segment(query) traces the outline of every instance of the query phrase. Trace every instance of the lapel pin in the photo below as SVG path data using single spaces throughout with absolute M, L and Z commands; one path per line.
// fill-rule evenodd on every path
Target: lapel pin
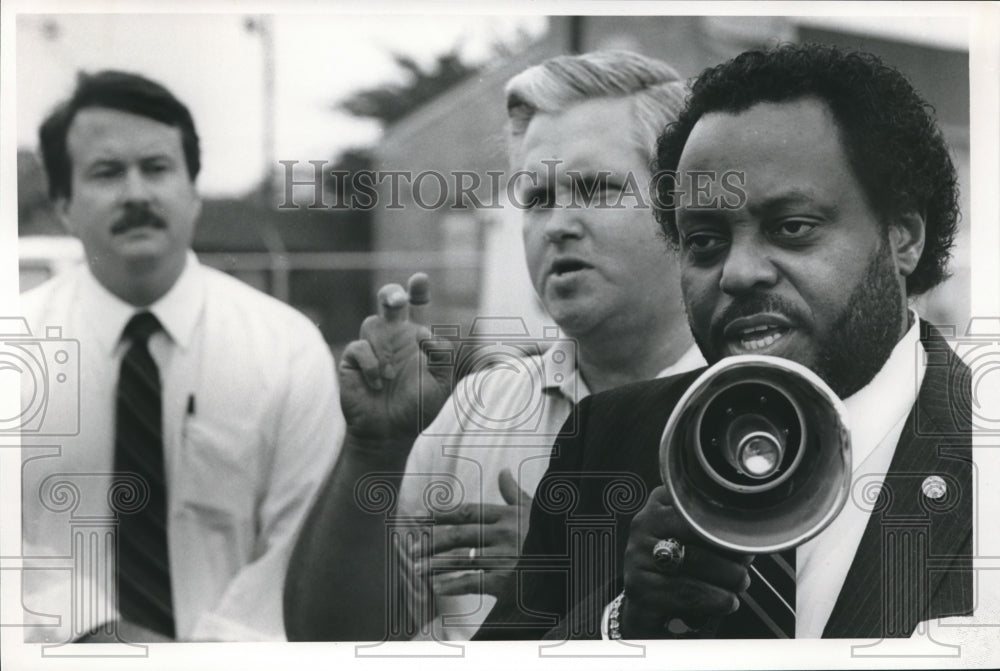
M 925 496 L 931 499 L 939 499 L 944 497 L 947 492 L 947 487 L 944 479 L 939 476 L 933 475 L 924 479 L 922 483 L 922 491 Z

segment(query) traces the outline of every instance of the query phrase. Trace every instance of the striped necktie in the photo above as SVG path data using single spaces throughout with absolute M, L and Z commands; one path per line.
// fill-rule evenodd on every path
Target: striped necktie
M 149 489 L 149 498 L 146 505 L 134 513 L 120 515 L 118 538 L 118 611 L 123 618 L 171 638 L 175 637 L 167 536 L 167 495 L 162 436 L 162 403 L 159 371 L 147 348 L 148 338 L 162 328 L 155 316 L 148 312 L 139 312 L 125 326 L 123 338 L 131 344 L 121 363 L 116 402 L 116 433 L 114 470 L 118 473 L 133 473 L 145 481 Z
M 750 568 L 751 583 L 747 590 L 739 595 L 740 607 L 738 611 L 724 620 L 719 633 L 719 638 L 795 638 L 795 548 L 778 554 L 757 555 Z

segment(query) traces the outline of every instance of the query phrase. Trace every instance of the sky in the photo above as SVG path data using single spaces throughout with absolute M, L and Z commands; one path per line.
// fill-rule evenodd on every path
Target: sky
M 135 70 L 163 83 L 191 108 L 202 142 L 205 161 L 199 184 L 204 195 L 241 195 L 262 176 L 264 157 L 264 51 L 260 31 L 248 29 L 247 22 L 260 16 L 249 12 L 224 14 L 77 14 L 20 15 L 17 20 L 17 146 L 37 149 L 37 129 L 42 119 L 72 88 L 76 71 L 112 68 Z M 342 149 L 371 143 L 379 136 L 379 124 L 334 109 L 337 102 L 357 90 L 401 78 L 390 56 L 394 51 L 412 56 L 429 66 L 436 55 L 458 45 L 468 60 L 483 61 L 492 43 L 513 38 L 520 29 L 539 35 L 547 24 L 543 16 L 325 15 L 280 13 L 268 17 L 274 48 L 274 158 L 305 161 L 331 158 Z

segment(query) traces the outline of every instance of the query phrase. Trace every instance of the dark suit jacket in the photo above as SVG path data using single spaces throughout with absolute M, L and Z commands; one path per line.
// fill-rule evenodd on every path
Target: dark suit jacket
M 602 609 L 623 588 L 622 565 L 631 519 L 641 509 L 650 490 L 661 484 L 658 451 L 665 424 L 680 396 L 703 370 L 679 376 L 634 384 L 587 398 L 579 405 L 554 446 L 550 466 L 536 493 L 527 537 L 517 571 L 475 638 L 481 639 L 599 638 Z M 970 373 L 933 326 L 921 322 L 921 338 L 929 364 L 915 406 L 908 417 L 888 473 L 823 636 L 870 638 L 910 636 L 920 621 L 972 612 L 972 495 Z M 936 501 L 922 494 L 922 482 L 933 474 L 944 479 L 948 493 Z M 727 621 L 748 609 L 744 608 L 715 625 L 716 637 L 738 636 Z M 851 496 L 862 495 L 857 482 Z

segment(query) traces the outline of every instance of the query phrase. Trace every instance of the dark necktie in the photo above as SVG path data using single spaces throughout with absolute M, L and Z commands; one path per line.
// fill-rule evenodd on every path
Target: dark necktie
M 750 569 L 751 584 L 745 592 L 740 594 L 740 608 L 736 613 L 724 619 L 719 632 L 719 638 L 795 638 L 795 550 L 791 549 L 779 554 L 757 555 Z
M 167 493 L 163 451 L 161 386 L 158 369 L 148 350 L 148 338 L 162 328 L 159 322 L 150 312 L 139 312 L 126 325 L 123 337 L 129 344 L 121 365 L 117 394 L 115 455 L 114 470 L 118 473 L 133 473 L 145 481 L 149 490 L 149 502 L 137 512 L 121 515 L 118 534 L 118 609 L 123 618 L 169 637 L 175 637 L 168 555 L 167 524 Z
M 795 638 L 795 550 L 791 549 L 779 554 L 758 555 L 751 566 L 751 585 L 741 597 L 741 608 L 752 612 L 757 620 L 757 628 L 748 628 L 748 638 Z

